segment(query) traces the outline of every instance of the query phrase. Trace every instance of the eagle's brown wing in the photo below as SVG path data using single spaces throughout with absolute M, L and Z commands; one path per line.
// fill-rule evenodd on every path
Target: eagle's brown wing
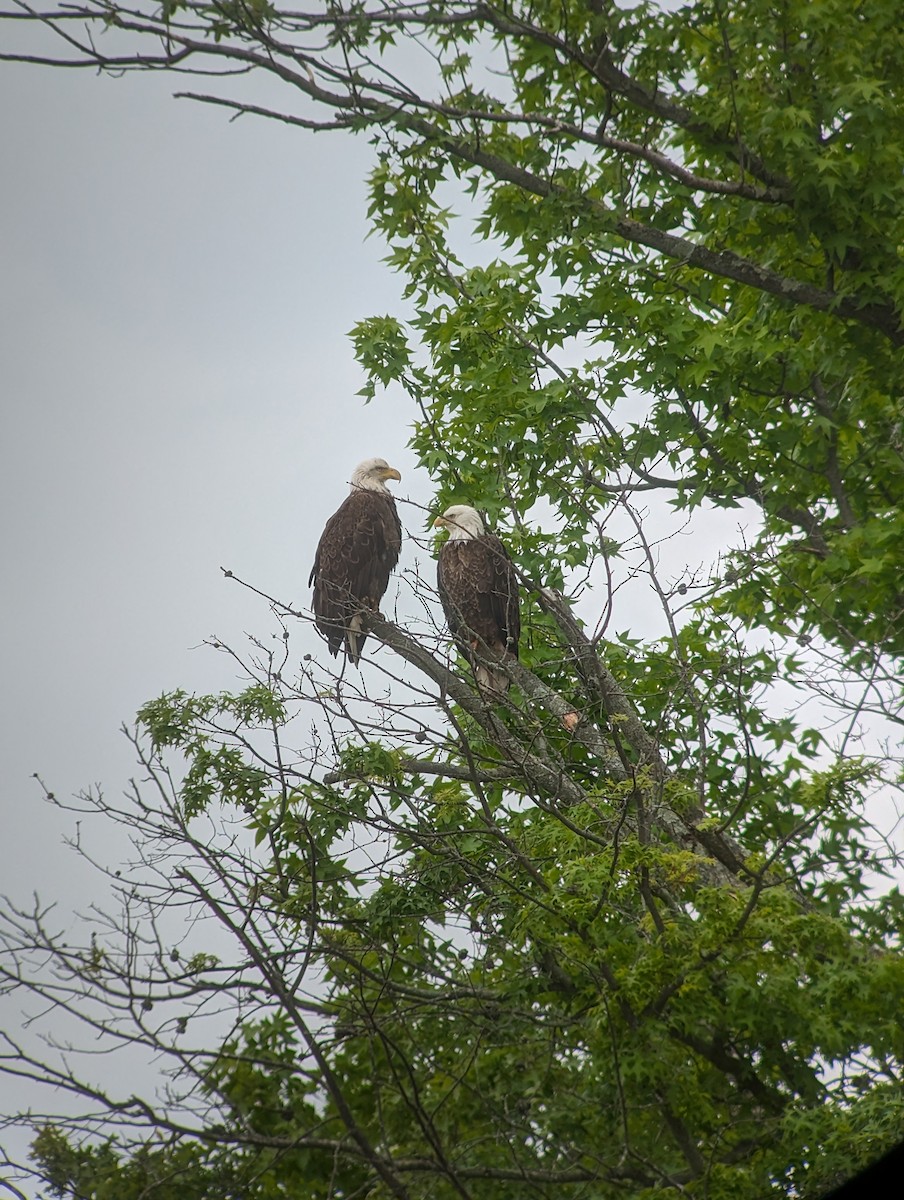
M 520 617 L 518 581 L 514 566 L 506 548 L 499 538 L 488 534 L 484 539 L 491 559 L 493 576 L 491 588 L 491 596 L 493 617 L 500 632 L 505 649 L 517 658 L 520 638 Z
M 471 661 L 479 680 L 498 691 L 506 689 L 509 680 L 500 673 L 484 669 L 479 660 L 489 655 L 501 659 L 507 652 L 517 657 L 520 632 L 519 594 L 514 566 L 502 542 L 493 535 L 472 539 L 450 539 L 441 547 L 438 564 L 438 588 L 449 627 L 461 651 Z M 478 648 L 481 641 L 487 649 Z
M 316 625 L 326 639 L 334 657 L 342 646 L 352 662 L 357 665 L 366 636 L 361 632 L 359 610 L 364 607 L 376 610 L 388 586 L 390 574 L 398 562 L 401 545 L 401 524 L 391 495 L 361 489 L 349 495 L 327 522 L 317 548 L 309 582 L 314 588 L 313 607 Z

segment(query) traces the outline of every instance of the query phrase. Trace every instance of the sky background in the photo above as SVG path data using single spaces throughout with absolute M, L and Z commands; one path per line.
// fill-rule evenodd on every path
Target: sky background
M 117 796 L 134 770 L 132 751 L 118 730 L 146 700 L 176 687 L 205 692 L 234 686 L 237 674 L 227 659 L 201 644 L 211 634 L 239 644 L 245 631 L 272 627 L 266 605 L 221 576 L 223 566 L 292 604 L 308 605 L 307 576 L 323 522 L 342 500 L 354 464 L 380 454 L 404 474 L 395 492 L 429 502 L 429 482 L 406 449 L 410 415 L 401 396 L 387 396 L 367 408 L 355 393 L 364 383 L 345 334 L 358 319 L 397 308 L 398 281 L 379 261 L 386 248 L 365 236 L 365 177 L 373 152 L 363 139 L 305 135 L 251 117 L 230 124 L 226 113 L 170 98 L 174 83 L 161 76 L 117 79 L 4 64 L 0 68 L 0 263 L 2 646 L 0 706 L 4 831 L 0 853 L 0 894 L 59 896 L 63 913 L 91 899 L 93 882 L 63 841 L 72 824 L 43 801 L 34 771 L 62 798 L 98 782 Z M 296 652 L 319 650 L 314 632 L 304 626 L 294 641 Z M 6 1081 L 0 1084 L 0 1110 L 20 1104 Z M 5 1002 L 2 1019 L 16 1022 L 18 1009 Z M 1 1139 L 20 1153 L 25 1139 Z
M 426 500 L 428 480 L 413 480 L 404 402 L 396 396 L 365 407 L 355 393 L 363 382 L 345 334 L 357 319 L 392 307 L 398 284 L 380 263 L 381 245 L 365 239 L 364 180 L 371 149 L 361 140 L 303 136 L 251 118 L 230 125 L 222 112 L 171 99 L 163 78 L 119 79 L 5 66 L 0 72 L 0 152 L 6 167 L 0 215 L 2 246 L 2 469 L 4 673 L 2 729 L 7 799 L 16 812 L 38 801 L 30 773 L 39 769 L 58 792 L 110 777 L 131 757 L 114 731 L 145 700 L 174 685 L 209 688 L 227 684 L 231 671 L 199 643 L 214 632 L 227 639 L 252 626 L 262 604 L 222 579 L 221 565 L 299 606 L 307 601 L 307 576 L 320 528 L 345 494 L 352 467 L 362 458 L 379 453 L 403 471 L 400 495 L 416 485 Z M 22 872 L 31 847 L 17 842 L 7 886 Z

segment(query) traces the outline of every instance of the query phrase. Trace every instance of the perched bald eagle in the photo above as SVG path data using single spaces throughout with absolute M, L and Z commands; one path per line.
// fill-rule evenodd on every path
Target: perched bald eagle
M 520 632 L 519 596 L 516 573 L 505 546 L 497 537 L 486 533 L 480 514 L 471 506 L 457 505 L 449 508 L 433 524 L 448 529 L 450 536 L 440 549 L 438 563 L 438 589 L 449 627 L 461 651 L 471 664 L 479 687 L 498 693 L 506 692 L 511 682 L 503 669 L 492 666 L 492 660 L 499 661 L 510 655 L 517 658 Z
M 400 473 L 381 458 L 371 458 L 359 464 L 352 475 L 350 494 L 327 522 L 319 542 L 309 580 L 314 589 L 313 608 L 316 626 L 327 640 L 331 654 L 336 657 L 341 646 L 352 663 L 357 666 L 366 638 L 362 630 L 361 608 L 377 611 L 388 584 L 389 578 L 398 561 L 401 545 L 401 525 L 393 498 L 385 484 L 387 479 L 401 480 Z

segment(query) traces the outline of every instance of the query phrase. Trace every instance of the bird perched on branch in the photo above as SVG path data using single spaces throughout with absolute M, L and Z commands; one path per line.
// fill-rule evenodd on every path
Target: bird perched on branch
M 377 611 L 399 557 L 401 546 L 401 525 L 394 500 L 385 483 L 388 479 L 400 481 L 401 474 L 381 458 L 370 458 L 359 464 L 352 475 L 350 493 L 326 524 L 318 545 L 309 581 L 314 590 L 313 607 L 317 628 L 326 639 L 331 653 L 335 658 L 341 647 L 351 662 L 357 666 L 366 638 L 363 628 L 362 609 Z
M 449 627 L 461 651 L 472 665 L 479 688 L 502 694 L 509 689 L 510 681 L 502 665 L 507 656 L 517 657 L 520 632 L 519 593 L 516 573 L 506 548 L 499 538 L 486 532 L 480 515 L 473 507 L 455 504 L 434 521 L 434 527 L 449 529 L 449 538 L 441 547 L 438 560 L 438 589 Z

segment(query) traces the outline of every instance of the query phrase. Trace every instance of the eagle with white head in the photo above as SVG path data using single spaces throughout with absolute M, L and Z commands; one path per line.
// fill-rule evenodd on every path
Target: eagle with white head
M 448 529 L 449 537 L 440 549 L 437 569 L 439 593 L 449 627 L 461 652 L 471 664 L 479 687 L 486 691 L 504 694 L 511 684 L 502 664 L 508 656 L 517 658 L 520 633 L 519 590 L 515 569 L 507 550 L 499 538 L 487 533 L 479 513 L 471 506 L 453 505 L 435 520 L 434 526 Z
M 358 665 L 366 637 L 363 628 L 362 609 L 377 611 L 400 555 L 402 530 L 394 499 L 386 486 L 386 480 L 401 480 L 401 474 L 381 458 L 370 458 L 359 464 L 352 475 L 350 493 L 326 524 L 317 548 L 309 582 L 313 587 L 313 610 L 317 627 L 327 641 L 331 653 L 335 658 L 341 648 L 352 663 Z

